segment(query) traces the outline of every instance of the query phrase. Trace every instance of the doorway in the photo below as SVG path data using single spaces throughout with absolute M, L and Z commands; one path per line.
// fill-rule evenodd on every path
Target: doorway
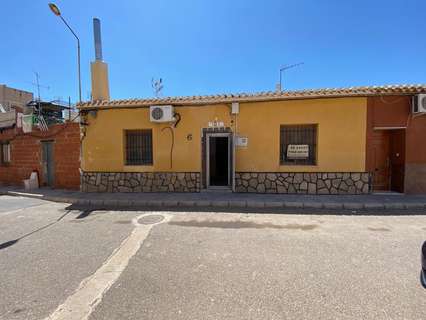
M 392 130 L 376 130 L 371 138 L 373 169 L 373 191 L 391 191 L 403 193 L 404 189 L 405 161 L 405 130 L 401 129 L 396 129 Z
M 54 148 L 54 142 L 52 141 L 42 141 L 42 165 L 43 185 L 46 186 L 53 187 L 54 185 L 54 154 L 53 156 Z
M 207 187 L 224 187 L 229 188 L 231 185 L 232 168 L 231 149 L 232 144 L 231 141 L 231 135 L 227 133 L 211 133 L 206 135 L 206 177 Z

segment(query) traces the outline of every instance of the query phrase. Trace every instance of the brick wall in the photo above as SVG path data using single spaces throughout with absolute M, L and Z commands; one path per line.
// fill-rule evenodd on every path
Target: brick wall
M 41 132 L 37 130 L 26 134 L 16 128 L 4 130 L 0 134 L 0 141 L 10 141 L 11 147 L 11 162 L 7 165 L 0 165 L 0 184 L 9 185 L 23 186 L 23 180 L 28 178 L 33 170 L 37 170 L 42 184 L 44 183 L 41 163 L 42 157 L 42 148 L 41 141 L 45 141 L 49 140 L 54 142 L 54 169 L 55 179 L 54 188 L 79 189 L 80 181 L 80 175 L 79 171 L 80 163 L 80 132 L 78 123 L 66 123 L 68 124 L 55 125 L 50 127 L 48 132 Z

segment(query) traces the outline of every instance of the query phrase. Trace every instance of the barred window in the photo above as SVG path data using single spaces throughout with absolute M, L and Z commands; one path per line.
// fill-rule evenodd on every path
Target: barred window
M 310 124 L 308 125 L 281 125 L 280 130 L 280 165 L 316 165 L 317 143 L 317 124 Z
M 10 163 L 11 159 L 11 155 L 10 144 L 9 142 L 0 142 L 0 164 L 6 164 Z
M 152 136 L 152 132 L 151 128 L 146 130 L 125 130 L 125 147 L 126 165 L 153 165 Z

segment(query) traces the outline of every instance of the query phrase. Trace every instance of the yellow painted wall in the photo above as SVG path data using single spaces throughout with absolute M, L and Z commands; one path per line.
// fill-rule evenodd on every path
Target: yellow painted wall
M 173 168 L 170 168 L 170 155 L 171 137 L 170 130 L 160 131 L 168 124 L 154 124 L 149 121 L 149 108 L 100 110 L 95 118 L 88 115 L 86 134 L 83 144 L 83 156 L 82 169 L 86 171 L 129 172 L 146 171 L 201 172 L 201 138 L 202 128 L 208 127 L 208 122 L 216 119 L 235 129 L 236 124 L 240 135 L 248 136 L 248 147 L 244 149 L 237 148 L 236 157 L 236 171 L 273 172 L 287 171 L 302 172 L 365 171 L 366 122 L 367 102 L 366 98 L 337 98 L 335 99 L 321 99 L 247 103 L 240 103 L 240 112 L 235 122 L 230 114 L 230 105 L 224 105 L 176 107 L 175 110 L 181 114 L 182 119 L 175 131 L 175 142 L 173 156 Z M 279 161 L 279 137 L 281 124 L 318 124 L 317 166 L 280 166 Z M 124 166 L 124 129 L 153 129 L 153 148 L 154 162 L 153 166 Z M 188 134 L 192 134 L 192 140 L 187 139 Z
M 367 98 L 341 98 L 333 99 L 296 100 L 291 101 L 252 103 L 242 105 L 241 112 L 238 118 L 238 129 L 241 135 L 246 135 L 249 139 L 248 147 L 237 151 L 236 165 L 237 171 L 302 172 L 334 172 L 365 171 L 366 131 Z M 280 139 L 280 125 L 287 124 L 318 124 L 317 161 L 317 166 L 280 166 L 279 161 Z

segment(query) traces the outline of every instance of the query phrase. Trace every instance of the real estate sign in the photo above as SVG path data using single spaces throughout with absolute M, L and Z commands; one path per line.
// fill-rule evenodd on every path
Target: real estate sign
M 290 159 L 305 159 L 309 158 L 309 145 L 303 144 L 291 144 L 287 146 L 287 158 Z

